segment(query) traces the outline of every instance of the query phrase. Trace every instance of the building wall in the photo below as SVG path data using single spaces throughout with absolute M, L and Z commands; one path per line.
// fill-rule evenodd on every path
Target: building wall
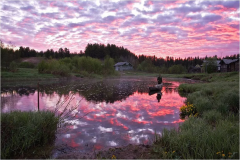
M 122 65 L 124 66 L 116 66 L 115 69 L 117 71 L 132 70 L 133 68 L 133 67 L 129 65 L 130 66 L 126 65 Z
M 238 60 L 235 64 L 235 71 L 239 71 L 239 62 Z
M 227 66 L 228 65 L 225 64 L 221 65 L 221 72 L 227 72 Z
M 235 71 L 235 63 L 231 63 L 230 66 L 230 70 L 231 72 Z
M 221 65 L 221 72 L 228 72 L 239 71 L 239 60 L 238 62 L 234 62 L 228 65 L 226 64 Z

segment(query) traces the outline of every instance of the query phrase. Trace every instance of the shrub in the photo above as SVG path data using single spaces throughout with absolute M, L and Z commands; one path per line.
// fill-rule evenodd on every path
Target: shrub
M 157 72 L 161 69 L 160 68 L 153 65 L 151 60 L 149 59 L 147 59 L 145 60 L 138 65 L 137 70 L 141 71 L 150 72 Z
M 21 62 L 19 65 L 20 68 L 34 68 L 36 66 L 32 63 L 28 62 Z
M 45 61 L 41 61 L 38 65 L 38 72 L 41 73 L 46 73 L 49 67 L 48 68 L 48 63 Z
M 115 71 L 114 66 L 115 62 L 114 64 L 114 59 L 109 57 L 106 57 L 104 61 L 103 70 L 103 74 L 106 75 L 110 75 L 114 74 Z
M 180 109 L 180 116 L 183 120 L 186 116 L 193 116 L 197 117 L 198 113 L 197 112 L 196 107 L 193 106 L 193 104 L 191 104 L 188 102 L 187 104 L 182 106 Z
M 65 76 L 69 76 L 70 70 L 68 66 L 63 63 L 58 62 L 60 61 L 55 60 L 51 60 L 49 61 L 43 61 L 39 63 L 38 68 L 39 73 L 50 73 L 56 75 Z
M 101 61 L 100 60 L 89 57 L 78 57 L 77 59 L 76 57 L 74 61 L 78 61 L 76 62 L 78 63 L 74 62 L 74 64 L 75 64 L 78 71 L 87 71 L 89 73 L 101 73 L 102 67 Z

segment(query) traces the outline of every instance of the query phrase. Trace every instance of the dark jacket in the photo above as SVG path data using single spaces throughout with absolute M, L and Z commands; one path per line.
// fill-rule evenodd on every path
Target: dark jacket
M 159 85 L 160 84 L 162 83 L 162 77 L 159 76 L 157 79 Z

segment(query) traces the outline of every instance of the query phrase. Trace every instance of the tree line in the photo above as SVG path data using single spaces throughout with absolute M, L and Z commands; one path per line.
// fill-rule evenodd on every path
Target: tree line
M 209 58 L 222 59 L 216 55 L 212 57 L 206 57 L 208 56 L 202 58 L 198 57 L 190 57 L 184 58 L 167 56 L 166 58 L 153 56 L 140 55 L 138 56 L 122 46 L 117 46 L 114 44 L 107 44 L 107 45 L 95 43 L 93 44 L 88 43 L 83 53 L 83 51 L 71 53 L 68 48 L 59 48 L 56 52 L 52 49 L 48 49 L 45 51 L 37 51 L 28 47 L 24 47 L 20 46 L 19 49 L 13 49 L 15 45 L 5 45 L 0 39 L 1 45 L 1 57 L 2 61 L 1 66 L 7 68 L 9 67 L 11 62 L 20 58 L 33 57 L 44 57 L 48 59 L 61 59 L 69 57 L 80 56 L 78 57 L 84 56 L 98 59 L 104 61 L 105 57 L 109 57 L 113 59 L 115 63 L 117 62 L 126 61 L 130 63 L 137 69 L 141 71 L 156 72 L 160 72 L 167 73 L 175 69 L 179 68 L 182 70 L 179 72 L 186 72 L 189 68 L 194 66 L 203 64 L 203 61 Z M 239 58 L 239 54 L 235 54 L 231 56 L 226 56 L 222 58 Z

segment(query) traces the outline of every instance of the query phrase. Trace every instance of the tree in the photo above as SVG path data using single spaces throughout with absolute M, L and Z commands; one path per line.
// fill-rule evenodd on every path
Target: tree
M 70 57 L 70 52 L 68 48 L 65 48 L 64 51 L 64 57 L 62 58 L 69 57 Z
M 59 48 L 58 53 L 59 55 L 58 56 L 59 58 L 63 58 L 64 56 L 64 50 L 61 48 Z
M 175 65 L 171 66 L 168 70 L 169 73 L 174 74 L 180 74 L 186 72 L 186 68 L 183 66 L 179 64 L 180 65 Z
M 208 73 L 212 73 L 217 71 L 217 58 L 215 57 L 210 58 L 212 57 L 205 59 L 205 61 L 203 65 L 205 69 L 206 72 Z

